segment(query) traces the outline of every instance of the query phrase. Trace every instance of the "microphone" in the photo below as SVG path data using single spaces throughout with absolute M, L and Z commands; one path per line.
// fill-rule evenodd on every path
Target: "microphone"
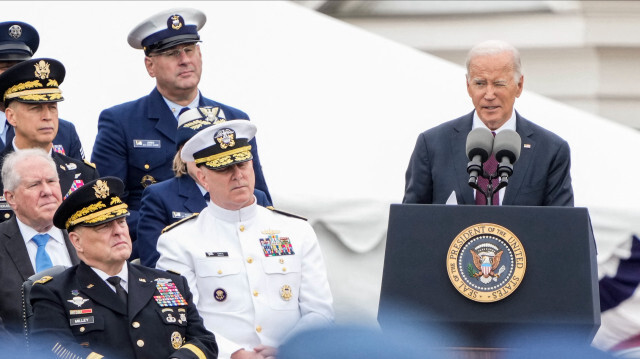
M 500 182 L 508 182 L 508 177 L 513 174 L 513 165 L 519 158 L 521 150 L 521 139 L 519 135 L 516 131 L 505 129 L 496 134 L 493 145 L 493 150 L 496 160 L 499 162 L 497 172 L 500 177 Z
M 494 141 L 494 137 L 490 130 L 484 127 L 479 127 L 474 129 L 468 134 L 466 144 L 466 152 L 470 162 L 468 163 L 467 170 L 470 176 L 468 183 L 474 187 L 477 183 L 478 176 L 483 173 L 482 165 L 489 157 L 492 152 Z

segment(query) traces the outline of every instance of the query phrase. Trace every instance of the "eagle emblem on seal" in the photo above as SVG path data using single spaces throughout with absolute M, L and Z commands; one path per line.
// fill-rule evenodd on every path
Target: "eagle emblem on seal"
M 504 264 L 496 274 L 496 269 L 498 268 L 503 251 L 498 249 L 495 245 L 488 243 L 484 243 L 477 246 L 474 251 L 473 249 L 469 250 L 473 257 L 473 263 L 477 270 L 473 275 L 474 278 L 478 278 L 483 283 L 488 284 L 492 279 L 496 281 L 499 276 L 504 272 L 505 268 Z

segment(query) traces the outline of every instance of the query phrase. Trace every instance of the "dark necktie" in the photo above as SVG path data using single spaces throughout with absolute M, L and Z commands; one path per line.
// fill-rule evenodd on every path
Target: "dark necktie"
M 210 200 L 210 196 L 209 192 L 206 192 L 203 196 L 206 202 L 209 202 Z
M 46 250 L 46 246 L 49 240 L 50 236 L 47 234 L 36 234 L 32 239 L 36 244 L 38 246 L 35 259 L 36 267 L 36 273 L 41 272 L 41 271 L 49 268 L 53 265 L 49 255 Z
M 495 154 L 491 154 L 488 159 L 483 165 L 483 169 L 485 173 L 489 174 L 493 174 L 497 171 L 498 163 L 494 155 Z M 478 185 L 482 190 L 486 191 L 488 186 L 489 181 L 487 178 L 480 176 L 478 179 Z M 486 198 L 483 194 L 476 190 L 476 205 L 486 205 Z M 499 191 L 495 191 L 493 197 L 492 201 L 492 205 L 499 205 Z M 495 190 L 498 184 L 499 180 L 497 177 L 491 180 L 492 186 Z M 495 131 L 491 133 L 495 136 Z
M 121 278 L 117 276 L 115 276 L 107 278 L 107 281 L 115 287 L 116 291 L 116 293 L 121 300 L 126 304 L 127 302 L 127 297 L 128 297 L 127 293 L 121 285 Z

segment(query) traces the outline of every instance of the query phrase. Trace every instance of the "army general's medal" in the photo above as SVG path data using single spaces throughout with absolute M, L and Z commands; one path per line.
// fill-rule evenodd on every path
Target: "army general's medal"
M 156 279 L 156 287 L 160 295 L 154 296 L 155 301 L 160 307 L 181 306 L 187 305 L 186 301 L 178 290 L 175 284 L 169 280 L 162 278 Z
M 173 348 L 177 350 L 178 349 L 181 347 L 183 342 L 182 337 L 179 332 L 176 331 L 171 334 L 171 339 L 170 337 L 171 343 Z
M 449 249 L 446 262 L 447 272 L 452 283 L 457 290 L 466 297 L 477 302 L 495 302 L 503 299 L 514 292 L 522 281 L 526 268 L 526 257 L 524 249 L 518 238 L 506 228 L 495 224 L 487 223 L 482 223 L 468 227 L 456 236 Z
M 289 301 L 292 297 L 292 288 L 288 285 L 283 285 L 280 290 L 281 298 L 286 301 Z

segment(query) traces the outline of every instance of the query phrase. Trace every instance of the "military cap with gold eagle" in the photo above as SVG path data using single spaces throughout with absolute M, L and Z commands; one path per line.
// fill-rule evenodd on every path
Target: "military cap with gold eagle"
M 256 126 L 247 120 L 230 120 L 209 127 L 199 132 L 186 142 L 182 150 L 181 157 L 184 162 L 194 161 L 198 167 L 202 165 L 214 170 L 225 168 L 231 165 L 248 161 L 252 159 L 250 140 L 254 137 L 257 130 Z
M 178 120 L 178 127 L 176 135 L 176 148 L 178 149 L 198 132 L 212 125 L 220 123 L 225 121 L 224 114 L 219 107 L 205 106 L 193 108 L 180 113 Z
M 204 13 L 196 9 L 186 8 L 177 8 L 164 11 L 156 14 L 143 21 L 130 32 L 127 39 L 130 46 L 137 49 L 143 49 L 146 55 L 156 51 L 161 51 L 183 43 L 193 43 L 201 41 L 198 32 L 204 25 L 206 21 L 206 17 Z
M 56 102 L 63 101 L 62 92 L 58 87 L 63 81 L 66 73 L 63 64 L 56 60 L 47 58 L 39 58 L 25 61 L 17 64 L 8 69 L 0 75 L 0 95 L 5 106 L 11 101 L 15 100 L 21 102 L 31 103 L 52 102 Z
M 129 215 L 128 206 L 118 197 L 124 193 L 124 184 L 118 177 L 103 177 L 87 183 L 72 193 L 64 200 L 55 213 L 53 218 L 53 222 L 56 227 L 62 229 L 69 229 L 78 225 L 87 226 L 96 226 L 115 219 Z

